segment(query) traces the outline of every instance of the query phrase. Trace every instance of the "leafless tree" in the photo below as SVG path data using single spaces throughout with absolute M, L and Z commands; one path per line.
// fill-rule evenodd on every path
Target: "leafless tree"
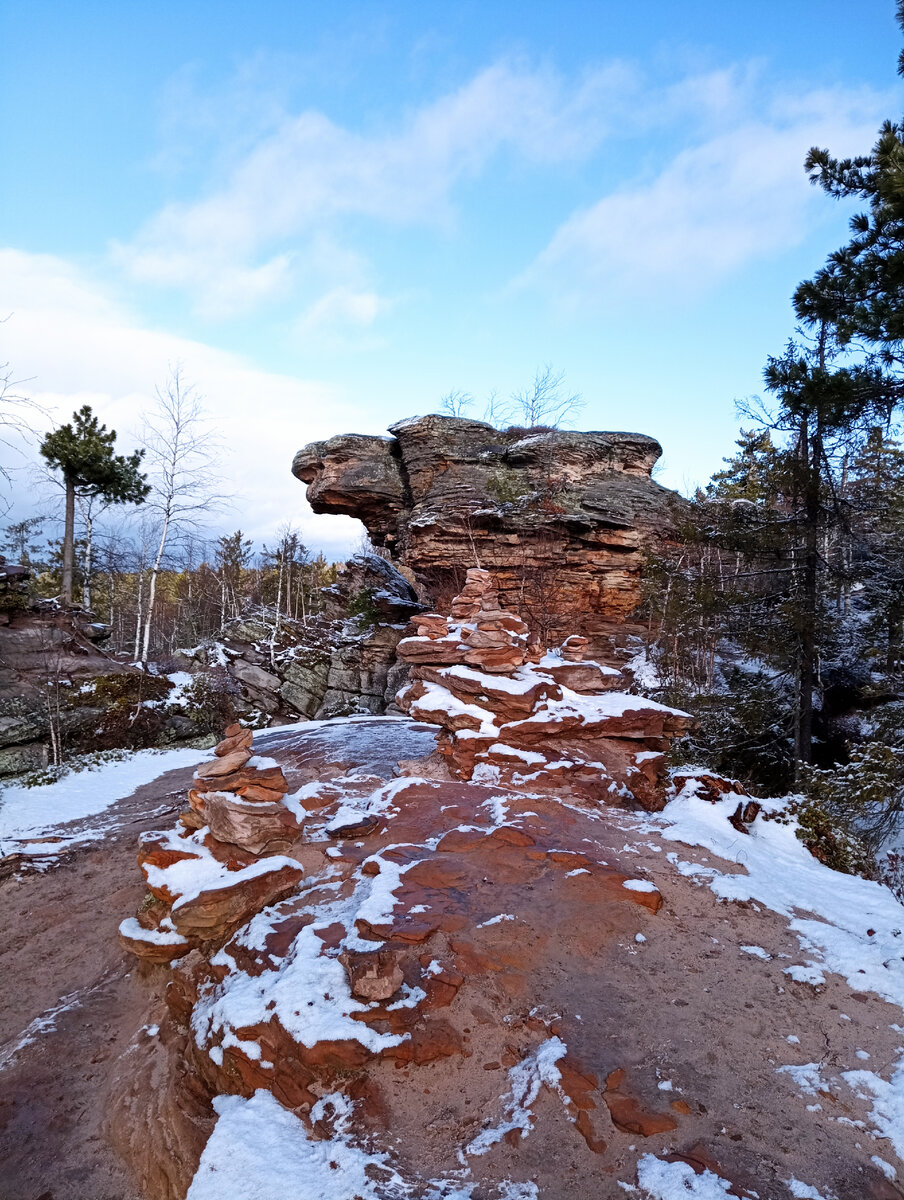
M 466 416 L 468 411 L 474 404 L 474 396 L 470 393 L 457 388 L 446 393 L 440 400 L 440 412 L 448 416 L 460 418 Z
M 586 405 L 579 393 L 571 393 L 564 386 L 565 371 L 554 371 L 550 363 L 536 369 L 532 384 L 520 391 L 513 393 L 511 398 L 515 411 L 523 426 L 527 428 L 542 426 L 557 428 L 574 418 Z
M 17 379 L 9 362 L 0 363 L 0 447 L 12 454 L 21 453 L 20 440 L 34 433 L 28 415 L 44 413 L 42 407 L 19 391 L 28 380 Z M 12 483 L 12 468 L 0 462 L 0 481 L 7 487 Z M 4 497 L 0 497 L 0 512 L 7 513 L 12 505 Z
M 140 661 L 147 662 L 150 648 L 158 577 L 169 545 L 189 530 L 196 531 L 200 518 L 222 504 L 223 497 L 212 492 L 216 460 L 215 441 L 195 385 L 185 382 L 181 365 L 172 366 L 166 383 L 156 389 L 156 410 L 145 419 L 144 441 L 146 452 L 145 462 L 153 489 L 145 507 L 156 517 L 157 527 L 156 549 L 149 571 L 140 648 Z
M 501 399 L 497 390 L 493 389 L 489 394 L 485 403 L 482 419 L 498 429 L 510 423 L 512 414 L 511 401 Z

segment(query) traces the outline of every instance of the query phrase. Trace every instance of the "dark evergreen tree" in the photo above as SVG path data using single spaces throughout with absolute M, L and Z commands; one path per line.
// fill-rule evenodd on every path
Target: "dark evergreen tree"
M 117 455 L 114 450 L 116 433 L 100 424 L 87 404 L 73 414 L 72 422 L 58 427 L 45 437 L 40 448 L 41 453 L 52 469 L 60 472 L 65 490 L 65 522 L 63 544 L 62 597 L 64 604 L 71 605 L 73 590 L 75 504 L 77 495 L 102 497 L 110 504 L 143 503 L 151 490 L 139 470 L 144 452 L 140 450 L 129 456 Z

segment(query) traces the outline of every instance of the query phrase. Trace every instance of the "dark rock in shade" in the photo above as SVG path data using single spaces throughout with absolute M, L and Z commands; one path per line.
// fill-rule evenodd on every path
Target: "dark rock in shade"
M 631 433 L 499 430 L 479 421 L 428 414 L 391 425 L 392 438 L 345 435 L 309 445 L 296 453 L 292 472 L 308 486 L 308 499 L 315 513 L 345 513 L 362 520 L 375 544 L 386 548 L 416 579 L 421 595 L 444 610 L 463 583 L 465 569 L 478 564 L 492 573 L 505 609 L 518 609 L 531 624 L 531 611 L 543 609 L 551 636 L 576 630 L 594 639 L 628 616 L 641 600 L 640 582 L 645 552 L 669 535 L 672 526 L 670 503 L 677 498 L 650 478 L 662 448 L 652 437 Z
M 320 719 L 357 713 L 383 714 L 406 677 L 407 665 L 397 663 L 396 647 L 410 618 L 423 610 L 412 585 L 390 562 L 376 554 L 357 554 L 350 559 L 333 585 L 323 590 L 324 611 L 302 620 L 282 617 L 275 632 L 272 612 L 247 613 L 227 624 L 218 636 L 183 654 L 188 670 L 201 670 L 219 663 L 241 694 L 237 698 L 238 710 L 247 718 L 262 715 L 270 720 L 293 719 L 297 716 Z

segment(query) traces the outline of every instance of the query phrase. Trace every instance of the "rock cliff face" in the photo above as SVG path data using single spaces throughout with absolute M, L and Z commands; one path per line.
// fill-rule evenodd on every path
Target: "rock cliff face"
M 315 513 L 344 513 L 362 520 L 375 544 L 387 548 L 401 565 L 413 572 L 423 598 L 444 609 L 462 587 L 466 568 L 480 566 L 492 573 L 504 607 L 517 610 L 549 645 L 575 629 L 595 640 L 638 606 L 644 551 L 669 534 L 671 493 L 651 480 L 651 471 L 662 450 L 654 438 L 630 433 L 500 430 L 479 421 L 431 415 L 402 421 L 390 427 L 391 437 L 344 435 L 306 446 L 294 456 L 293 474 L 308 485 L 308 499 Z
M 350 559 L 333 585 L 324 591 L 324 610 L 304 621 L 282 618 L 276 628 L 273 611 L 248 612 L 228 623 L 218 636 L 190 650 L 179 651 L 183 663 L 195 674 L 217 667 L 226 670 L 234 708 L 245 719 L 259 723 L 302 717 L 322 719 L 359 713 L 382 713 L 394 698 L 408 671 L 404 663 L 397 663 L 395 651 L 410 619 L 423 609 L 406 579 L 389 563 L 375 554 L 359 554 Z

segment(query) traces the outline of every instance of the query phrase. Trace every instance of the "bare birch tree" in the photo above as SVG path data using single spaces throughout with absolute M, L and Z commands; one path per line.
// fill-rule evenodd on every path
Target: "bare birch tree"
M 579 393 L 570 393 L 564 386 L 565 371 L 555 371 L 550 363 L 536 369 L 532 383 L 526 388 L 512 394 L 511 401 L 525 428 L 544 427 L 558 428 L 578 415 L 586 404 Z
M 150 650 L 158 579 L 168 548 L 190 528 L 196 530 L 200 519 L 219 505 L 223 498 L 211 491 L 216 459 L 215 439 L 202 406 L 202 399 L 194 385 L 186 382 L 179 364 L 172 366 L 166 384 L 157 387 L 155 410 L 145 421 L 146 460 L 153 488 L 146 506 L 156 517 L 158 527 L 156 549 L 149 569 L 139 661 L 147 663 Z

